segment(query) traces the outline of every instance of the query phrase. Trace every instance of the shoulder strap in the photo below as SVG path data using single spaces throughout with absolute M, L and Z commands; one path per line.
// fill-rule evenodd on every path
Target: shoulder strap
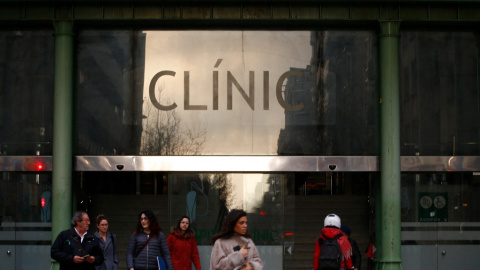
M 147 241 L 144 243 L 144 244 L 139 250 L 134 257 L 135 259 L 139 254 L 145 247 L 148 243 L 152 237 L 148 237 Z
M 341 233 L 340 233 L 336 235 L 333 239 L 337 240 L 338 239 L 342 236 L 344 235 Z
M 81 242 L 76 240 L 77 241 L 75 241 L 80 250 L 82 251 L 83 255 L 87 255 L 87 254 L 84 249 L 82 245 L 81 246 Z M 78 235 L 73 229 L 69 230 L 71 231 L 71 234 L 75 235 L 79 236 Z
M 335 239 L 333 240 L 338 240 L 338 238 L 339 238 L 344 234 L 340 233 L 336 235 L 335 234 L 334 238 L 329 238 L 324 235 L 322 235 L 326 240 Z M 321 237 L 318 238 L 318 243 L 321 245 L 323 245 L 324 239 Z

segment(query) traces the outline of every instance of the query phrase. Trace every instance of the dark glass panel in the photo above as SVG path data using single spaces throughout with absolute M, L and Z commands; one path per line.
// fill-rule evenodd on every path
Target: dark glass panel
M 423 155 L 427 156 L 436 155 L 479 155 L 480 151 L 479 136 L 479 127 L 480 123 L 479 112 L 479 77 L 478 64 L 479 46 L 478 37 L 474 33 L 462 32 L 421 32 L 405 31 L 401 33 L 400 46 L 401 124 L 401 155 Z
M 20 31 L 0 31 L 0 155 L 51 155 L 52 151 L 53 113 L 53 73 L 54 51 L 54 40 L 52 31 Z

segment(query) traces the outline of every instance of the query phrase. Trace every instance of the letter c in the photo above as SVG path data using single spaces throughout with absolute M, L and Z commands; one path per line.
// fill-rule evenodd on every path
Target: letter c
M 168 106 L 161 105 L 156 99 L 155 96 L 155 87 L 156 83 L 161 76 L 168 75 L 175 77 L 176 72 L 172 71 L 170 71 L 166 70 L 168 71 L 162 71 L 157 73 L 152 79 L 150 83 L 149 90 L 149 95 L 151 103 L 158 109 L 160 110 L 167 111 L 175 109 L 177 106 L 175 102 L 172 104 Z
M 292 111 L 296 111 L 301 110 L 304 106 L 304 104 L 302 103 L 295 105 L 292 106 L 285 101 L 282 96 L 282 86 L 284 81 L 290 76 L 302 76 L 302 72 L 301 71 L 297 71 L 293 70 L 295 71 L 288 71 L 282 74 L 277 82 L 276 89 L 276 94 L 278 102 L 285 110 Z

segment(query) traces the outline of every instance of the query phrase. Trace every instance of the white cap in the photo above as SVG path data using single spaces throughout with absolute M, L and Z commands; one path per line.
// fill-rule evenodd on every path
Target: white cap
M 327 215 L 324 221 L 324 227 L 330 226 L 332 227 L 336 227 L 340 229 L 341 225 L 341 220 L 339 216 L 335 214 L 331 214 Z

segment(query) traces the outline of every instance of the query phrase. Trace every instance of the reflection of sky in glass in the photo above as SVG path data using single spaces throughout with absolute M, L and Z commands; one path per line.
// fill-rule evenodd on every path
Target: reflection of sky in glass
M 162 97 L 155 97 L 163 105 L 178 104 L 175 113 L 180 117 L 183 130 L 199 125 L 206 128 L 206 142 L 202 150 L 202 155 L 237 154 L 276 154 L 279 132 L 284 126 L 285 119 L 284 110 L 278 103 L 275 93 L 275 87 L 280 76 L 291 68 L 306 68 L 311 59 L 310 32 L 260 31 L 154 31 L 146 33 L 145 79 L 144 96 L 145 104 L 150 103 L 148 88 L 154 75 L 161 71 L 168 70 L 176 72 L 175 76 L 163 76 L 156 83 L 156 90 L 162 89 Z M 233 110 L 227 110 L 227 71 L 229 71 L 247 94 L 249 93 L 249 72 L 253 70 L 255 77 L 254 90 L 255 102 L 253 111 L 243 98 L 237 88 L 233 85 Z M 190 71 L 190 105 L 206 105 L 207 110 L 184 110 L 184 71 Z M 269 71 L 269 110 L 263 110 L 263 91 L 264 71 Z M 218 110 L 213 110 L 213 71 L 218 71 Z M 222 59 L 219 66 L 215 68 L 218 59 Z

